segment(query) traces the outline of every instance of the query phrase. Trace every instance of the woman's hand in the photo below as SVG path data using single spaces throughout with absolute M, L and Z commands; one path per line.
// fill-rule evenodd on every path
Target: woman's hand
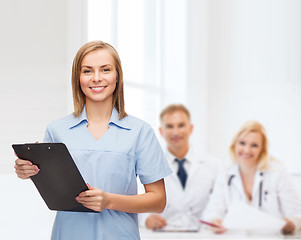
M 219 227 L 210 227 L 211 230 L 217 234 L 221 234 L 227 231 L 227 229 L 222 226 L 222 220 L 218 219 L 214 220 L 211 222 Z
M 286 225 L 282 228 L 282 233 L 285 234 L 291 234 L 295 231 L 295 227 L 294 223 L 290 220 L 286 218 L 284 218 L 284 221 L 286 221 Z
M 100 189 L 91 186 L 87 184 L 89 190 L 86 191 L 79 194 L 76 198 L 77 201 L 82 204 L 86 207 L 95 211 L 99 212 L 106 209 L 125 212 L 130 213 L 135 213 L 152 212 L 161 213 L 164 209 L 166 202 L 166 196 L 165 192 L 164 179 L 161 179 L 156 182 L 144 185 L 145 187 L 145 193 L 137 195 L 125 195 L 106 192 Z
M 88 183 L 87 185 L 89 189 L 89 190 L 83 192 L 79 194 L 76 198 L 77 201 L 86 207 L 95 211 L 100 212 L 104 210 L 107 206 L 109 202 L 108 195 L 107 193 L 100 189 L 93 187 L 91 187 Z
M 145 223 L 147 228 L 150 229 L 154 230 L 163 228 L 164 227 L 167 225 L 165 218 L 164 218 L 160 215 L 156 214 L 152 214 L 147 218 Z
M 16 173 L 19 178 L 23 179 L 27 179 L 31 177 L 32 176 L 36 175 L 40 170 L 37 166 L 32 164 L 32 162 L 26 160 L 20 159 L 19 158 L 15 160 L 15 167 L 14 165 L 15 171 Z

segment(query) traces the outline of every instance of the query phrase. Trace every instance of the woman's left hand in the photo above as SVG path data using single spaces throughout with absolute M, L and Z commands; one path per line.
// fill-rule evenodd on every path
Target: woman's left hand
M 98 188 L 92 187 L 88 184 L 87 185 L 89 189 L 89 190 L 83 192 L 79 194 L 76 198 L 77 201 L 86 207 L 95 211 L 99 212 L 103 211 L 106 207 L 108 203 L 108 197 L 107 193 L 102 190 Z
M 282 228 L 282 233 L 285 234 L 292 234 L 294 232 L 295 228 L 295 227 L 294 223 L 290 220 L 286 218 L 284 218 L 284 221 L 286 221 L 286 225 Z

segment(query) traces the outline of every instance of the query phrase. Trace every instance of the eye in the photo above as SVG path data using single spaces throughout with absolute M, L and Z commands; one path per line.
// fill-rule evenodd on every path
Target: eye
M 246 143 L 244 141 L 240 141 L 238 142 L 239 144 L 244 146 Z
M 110 72 L 112 70 L 109 68 L 105 68 L 104 67 L 103 72 Z
M 252 144 L 251 146 L 255 148 L 258 148 L 260 146 L 257 144 Z
M 185 123 L 180 123 L 182 124 L 179 124 L 180 129 L 181 128 L 185 127 Z
M 81 73 L 86 74 L 91 74 L 92 72 L 90 68 L 88 68 L 84 67 L 83 69 L 82 67 Z

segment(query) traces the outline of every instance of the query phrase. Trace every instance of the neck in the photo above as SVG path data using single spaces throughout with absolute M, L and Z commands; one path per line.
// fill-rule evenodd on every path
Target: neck
M 88 121 L 92 122 L 96 122 L 109 121 L 110 118 L 112 113 L 113 107 L 112 103 L 110 102 L 99 102 L 95 103 L 88 100 L 87 102 L 86 100 L 86 109 Z
M 239 170 L 242 176 L 254 176 L 257 170 L 257 165 L 247 166 L 243 164 L 239 164 Z
M 183 159 L 186 155 L 189 149 L 189 145 L 187 143 L 187 145 L 180 148 L 172 148 L 169 146 L 167 147 L 170 153 L 174 155 L 175 157 L 179 159 Z

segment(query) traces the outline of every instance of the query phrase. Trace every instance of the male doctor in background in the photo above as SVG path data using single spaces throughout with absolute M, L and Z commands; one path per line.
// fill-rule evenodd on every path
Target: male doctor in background
M 139 217 L 140 225 L 145 226 L 149 229 L 165 231 L 181 230 L 185 231 L 198 230 L 199 226 L 198 222 L 207 203 L 212 190 L 219 166 L 218 161 L 211 156 L 198 152 L 199 147 L 194 148 L 189 144 L 189 139 L 193 131 L 193 126 L 190 120 L 190 114 L 187 108 L 181 104 L 173 104 L 168 106 L 161 112 L 160 117 L 161 126 L 159 129 L 161 136 L 166 140 L 166 148 L 165 153 L 170 165 L 173 170 L 173 174 L 165 178 L 165 182 L 167 198 L 167 204 L 163 214 L 141 214 Z

